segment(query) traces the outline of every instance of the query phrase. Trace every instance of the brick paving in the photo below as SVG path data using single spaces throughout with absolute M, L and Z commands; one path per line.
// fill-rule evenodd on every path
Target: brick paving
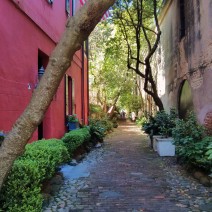
M 56 195 L 52 197 L 48 205 L 42 209 L 46 212 L 54 211 L 65 212 L 71 211 L 96 212 L 126 212 L 130 211 L 135 212 L 143 211 L 152 212 L 165 212 L 212 211 L 212 190 L 201 185 L 192 178 L 187 175 L 180 167 L 171 160 L 160 157 L 148 147 L 148 139 L 146 135 L 142 134 L 141 130 L 136 126 L 130 123 L 126 123 L 118 127 L 106 140 L 103 148 L 95 149 L 82 162 L 87 164 L 87 174 L 82 177 L 74 179 L 66 179 L 60 190 Z

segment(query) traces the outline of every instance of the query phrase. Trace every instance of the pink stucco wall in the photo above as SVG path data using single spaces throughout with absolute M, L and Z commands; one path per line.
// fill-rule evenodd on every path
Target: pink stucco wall
M 9 131 L 17 118 L 21 114 L 28 103 L 38 81 L 38 52 L 40 51 L 49 57 L 64 30 L 67 17 L 65 9 L 65 0 L 55 1 L 52 6 L 45 0 L 40 1 L 34 0 L 13 0 L 15 1 L 2 0 L 0 3 L 0 47 L 1 51 L 0 56 L 0 130 Z M 58 138 L 62 136 L 66 130 L 65 123 L 65 100 L 64 87 L 65 79 L 61 83 L 48 111 L 45 116 L 44 123 L 44 138 L 56 137 Z M 80 50 L 74 57 L 73 65 L 70 69 L 70 73 L 73 77 L 76 83 L 76 104 L 80 106 L 77 107 L 77 114 L 81 114 L 81 84 L 82 54 Z M 37 132 L 35 132 L 32 140 L 37 140 Z

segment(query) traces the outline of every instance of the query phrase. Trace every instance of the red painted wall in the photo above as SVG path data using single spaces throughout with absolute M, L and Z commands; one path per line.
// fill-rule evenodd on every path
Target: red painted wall
M 11 1 L 5 0 L 1 0 L 0 3 L 0 59 L 0 130 L 9 131 L 17 118 L 21 114 L 28 103 L 38 81 L 38 50 L 49 56 L 54 48 L 56 43 L 63 32 L 67 17 L 65 10 L 65 0 L 54 1 L 53 5 L 48 4 L 46 0 L 39 1 L 35 0 L 16 0 L 17 5 Z M 65 123 L 65 94 L 64 81 L 62 81 L 48 111 L 45 116 L 43 123 L 44 138 L 58 137 L 56 138 L 61 138 L 66 130 Z M 76 112 L 81 120 L 81 82 L 82 54 L 80 50 L 74 57 L 73 64 L 69 71 L 75 81 L 76 103 Z M 37 140 L 37 132 L 35 132 L 31 140 Z

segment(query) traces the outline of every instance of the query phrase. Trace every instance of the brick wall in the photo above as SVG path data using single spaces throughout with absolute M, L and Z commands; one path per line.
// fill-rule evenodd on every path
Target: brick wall
M 211 136 L 212 134 L 212 111 L 210 112 L 208 112 L 205 117 L 204 122 L 204 126 L 206 127 L 207 131 Z

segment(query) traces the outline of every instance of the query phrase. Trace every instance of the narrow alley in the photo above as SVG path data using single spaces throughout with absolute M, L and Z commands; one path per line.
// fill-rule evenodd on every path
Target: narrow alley
M 167 212 L 172 211 L 184 212 L 193 211 L 212 211 L 212 190 L 201 185 L 188 175 L 176 164 L 174 159 L 160 157 L 148 147 L 148 139 L 136 125 L 128 122 L 122 124 L 107 138 L 103 147 L 96 149 L 87 155 L 83 161 L 72 169 L 69 174 L 66 172 L 64 183 L 57 194 L 50 200 L 48 205 L 42 210 L 45 212 L 56 211 L 60 212 L 77 211 L 87 212 L 92 211 L 101 212 L 106 211 L 110 212 L 131 211 Z M 81 174 L 74 174 L 78 166 L 84 167 Z

